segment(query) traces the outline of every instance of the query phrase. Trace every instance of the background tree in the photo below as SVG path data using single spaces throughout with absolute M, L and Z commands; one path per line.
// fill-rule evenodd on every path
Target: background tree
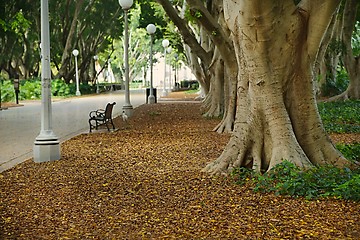
M 321 45 L 315 70 L 319 80 L 319 93 L 323 96 L 335 96 L 327 100 L 329 101 L 352 98 L 356 99 L 359 91 L 358 89 L 359 81 L 357 78 L 357 69 L 360 69 L 356 62 L 359 55 L 359 51 L 357 51 L 359 42 L 359 31 L 357 27 L 360 20 L 360 15 L 358 10 L 360 5 L 358 1 L 344 0 L 338 10 L 336 15 L 334 15 L 330 26 Z
M 53 55 L 53 62 L 58 71 L 55 77 L 65 79 L 66 83 L 74 78 L 75 69 L 73 64 L 71 64 L 73 57 L 71 53 L 76 47 L 79 51 L 79 70 L 82 81 L 91 81 L 93 78 L 91 73 L 93 61 L 93 56 L 103 51 L 111 46 L 113 41 L 119 38 L 122 32 L 123 24 L 121 17 L 123 13 L 119 4 L 115 2 L 108 0 L 101 1 L 97 0 L 83 0 L 79 1 L 52 2 L 50 5 L 50 12 L 58 12 L 52 16 L 50 28 L 52 32 L 51 36 Z
M 148 67 L 148 60 L 150 48 L 150 37 L 146 31 L 146 24 L 145 28 L 142 28 L 142 22 L 140 21 L 141 13 L 141 8 L 140 4 L 132 7 L 131 11 L 129 29 L 129 65 L 130 73 L 129 71 L 130 82 L 138 78 L 142 79 L 146 79 L 146 76 L 143 76 L 146 71 Z M 125 75 L 124 62 L 124 39 L 122 34 L 119 40 L 114 41 L 113 64 L 114 73 L 120 78 Z M 160 45 L 159 40 L 155 40 L 153 52 L 158 52 Z
M 236 98 L 235 89 L 237 70 L 232 42 L 229 37 L 229 32 L 224 20 L 221 1 L 209 1 L 205 4 L 201 1 L 195 0 L 187 1 L 188 5 L 181 7 L 174 6 L 167 0 L 158 0 L 170 18 L 178 28 L 183 38 L 186 45 L 185 49 L 191 49 L 187 51 L 189 62 L 194 74 L 198 79 L 202 87 L 207 95 L 204 106 L 206 112 L 204 115 L 210 117 L 218 117 L 224 115 L 223 121 L 216 128 L 217 132 L 231 131 L 235 117 L 235 104 Z M 192 23 L 196 23 L 199 27 L 191 27 Z M 182 10 L 185 8 L 189 10 Z
M 343 12 L 342 21 L 342 25 L 343 29 L 342 34 L 342 41 L 341 41 L 343 48 L 342 54 L 345 68 L 346 68 L 349 78 L 349 83 L 348 87 L 345 92 L 333 98 L 333 99 L 337 99 L 341 98 L 346 99 L 351 98 L 356 99 L 360 99 L 360 53 L 356 45 L 354 46 L 355 43 L 354 38 L 358 33 L 359 30 L 356 28 L 358 23 L 359 18 L 357 14 L 360 7 L 360 2 L 356 0 L 346 0 L 345 7 Z M 355 28 L 357 31 L 353 32 Z
M 118 39 L 122 33 L 123 21 L 121 20 L 122 12 L 119 3 L 108 0 L 88 0 L 72 1 L 68 0 L 66 1 L 52 1 L 49 6 L 50 10 L 51 51 L 52 63 L 55 68 L 53 73 L 56 78 L 61 78 L 68 82 L 74 78 L 75 68 L 71 61 L 73 57 L 71 53 L 73 49 L 77 48 L 80 52 L 79 59 L 79 68 L 82 81 L 91 81 L 91 64 L 94 56 L 97 52 L 101 52 L 110 47 L 114 39 Z M 11 79 L 15 73 L 19 75 L 23 78 L 27 78 L 37 76 L 39 67 L 40 57 L 40 19 L 39 15 L 40 11 L 40 2 L 29 3 L 28 1 L 19 0 L 15 1 L 1 1 L 1 12 L 0 27 L 1 42 L 0 49 L 1 53 L 0 62 L 1 69 L 7 72 Z
M 39 50 L 39 35 L 37 29 L 39 26 L 39 12 L 36 12 L 38 4 L 33 4 L 26 1 L 2 1 L 0 4 L 0 71 L 5 71 L 11 79 L 17 76 L 24 78 L 29 78 L 37 75 L 39 70 L 40 53 Z

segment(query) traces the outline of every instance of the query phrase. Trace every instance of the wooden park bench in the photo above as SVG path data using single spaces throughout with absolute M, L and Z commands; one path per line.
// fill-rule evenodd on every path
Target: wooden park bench
M 110 131 L 109 124 L 112 125 L 113 129 L 115 129 L 115 127 L 112 118 L 112 113 L 113 107 L 116 103 L 114 102 L 112 103 L 108 103 L 106 106 L 105 110 L 101 109 L 96 110 L 89 113 L 89 122 L 90 132 L 92 132 L 92 129 L 98 129 L 98 126 L 105 124 L 108 130 L 109 131 Z

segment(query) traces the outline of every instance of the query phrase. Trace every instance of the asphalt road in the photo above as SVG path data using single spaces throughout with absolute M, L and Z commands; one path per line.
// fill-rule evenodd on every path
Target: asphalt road
M 33 147 L 35 139 L 40 134 L 41 121 L 40 117 L 41 113 L 41 101 L 27 101 L 19 103 L 24 105 L 20 107 L 13 107 L 6 110 L 0 111 L 0 172 L 10 168 L 21 162 L 33 157 Z M 90 111 L 98 109 L 104 109 L 108 102 L 116 102 L 113 111 L 113 117 L 120 115 L 122 112 L 122 107 L 125 101 L 124 91 L 116 91 L 105 94 L 77 97 L 59 100 L 52 100 L 52 105 L 53 131 L 59 139 L 62 142 L 83 132 L 89 132 L 88 119 L 88 115 Z M 130 96 L 130 101 L 134 108 L 146 102 L 145 91 L 131 91 Z

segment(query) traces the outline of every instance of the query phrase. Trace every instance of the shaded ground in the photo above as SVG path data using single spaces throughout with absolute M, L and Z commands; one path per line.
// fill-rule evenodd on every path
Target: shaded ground
M 332 200 L 308 201 L 252 192 L 248 187 L 235 185 L 231 180 L 222 177 L 214 178 L 200 172 L 207 162 L 217 158 L 228 140 L 229 135 L 220 135 L 211 131 L 218 121 L 201 118 L 199 103 L 169 103 L 150 105 L 144 105 L 136 109 L 130 122 L 126 124 L 119 119 L 115 119 L 115 125 L 121 129 L 117 132 L 86 134 L 80 135 L 62 144 L 62 160 L 39 164 L 28 161 L 0 174 L 0 239 L 281 239 L 360 239 L 360 204 L 346 201 Z

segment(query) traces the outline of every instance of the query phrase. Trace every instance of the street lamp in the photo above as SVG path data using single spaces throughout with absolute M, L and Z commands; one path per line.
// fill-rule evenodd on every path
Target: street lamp
M 171 73 L 172 68 L 171 70 L 171 60 L 170 62 L 169 71 L 169 75 L 168 84 L 169 82 L 168 87 L 168 88 L 171 92 L 172 81 L 171 83 L 172 80 Z M 167 53 L 170 54 L 171 54 L 172 50 L 171 46 L 170 48 L 169 46 L 166 50 Z
M 124 51 L 125 59 L 125 103 L 123 106 L 123 110 L 127 116 L 131 117 L 132 113 L 133 107 L 130 102 L 129 80 L 129 67 L 128 50 L 129 46 L 128 25 L 128 11 L 131 7 L 133 4 L 133 0 L 119 0 L 120 5 L 124 11 L 125 29 L 125 40 L 124 42 L 125 46 Z
M 162 46 L 164 47 L 164 74 L 163 89 L 162 94 L 163 96 L 167 96 L 166 83 L 166 58 L 167 48 L 169 45 L 169 41 L 166 39 L 165 38 L 162 42 Z
M 178 55 L 179 54 L 175 53 L 175 76 L 174 74 L 175 82 L 175 89 L 178 89 L 177 82 L 177 69 L 178 59 Z
M 155 98 L 153 88 L 153 52 L 152 54 L 153 48 L 153 36 L 156 30 L 156 26 L 153 24 L 149 24 L 146 28 L 148 33 L 149 33 L 151 37 L 150 50 L 150 93 L 148 99 L 148 103 L 151 104 L 155 103 Z
M 52 117 L 51 94 L 51 79 L 50 56 L 50 45 L 49 22 L 48 0 L 41 0 L 41 69 L 42 96 L 41 101 L 41 127 L 40 134 L 36 137 L 33 148 L 34 158 L 33 157 L 34 162 L 44 162 L 56 160 L 60 159 L 61 156 L 60 151 L 60 145 L 57 137 L 52 130 Z
M 94 60 L 95 64 L 94 62 L 95 68 L 94 66 L 95 72 L 95 77 L 96 89 L 96 93 L 99 94 L 100 92 L 99 87 L 98 74 L 96 68 L 96 64 L 98 60 L 98 56 L 96 55 L 94 56 L 93 57 Z
M 80 96 L 81 94 L 79 88 L 79 81 L 78 70 L 77 57 L 79 53 L 80 52 L 76 49 L 75 48 L 72 52 L 73 56 L 74 54 L 75 62 L 75 67 L 76 83 L 76 96 Z

